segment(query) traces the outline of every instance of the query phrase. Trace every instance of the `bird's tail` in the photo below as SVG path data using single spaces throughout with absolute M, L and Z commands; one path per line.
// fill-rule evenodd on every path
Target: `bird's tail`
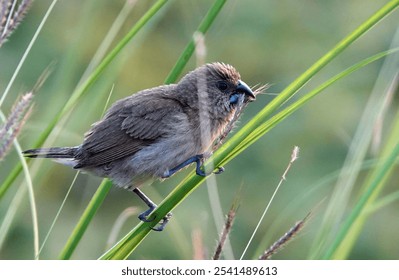
M 63 159 L 61 158 L 68 159 L 73 159 L 77 151 L 78 147 L 54 147 L 52 148 L 46 148 L 32 149 L 24 151 L 23 152 L 23 153 L 25 157 L 34 158 L 48 158 Z

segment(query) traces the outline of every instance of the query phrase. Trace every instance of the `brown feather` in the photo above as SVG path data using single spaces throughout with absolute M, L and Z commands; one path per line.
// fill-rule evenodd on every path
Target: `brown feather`
M 80 168 L 98 166 L 133 155 L 138 151 L 147 146 L 153 143 L 163 136 L 168 133 L 168 129 L 173 121 L 173 117 L 177 111 L 182 111 L 181 105 L 176 100 L 168 98 L 164 93 L 165 85 L 153 90 L 149 96 L 145 90 L 115 103 L 109 110 L 102 120 L 94 124 L 91 129 L 86 135 L 82 147 L 76 155 L 77 164 L 74 168 Z

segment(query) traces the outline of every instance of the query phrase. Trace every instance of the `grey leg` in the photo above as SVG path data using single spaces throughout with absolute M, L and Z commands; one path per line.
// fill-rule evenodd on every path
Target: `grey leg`
M 149 220 L 147 218 L 151 213 L 157 206 L 154 202 L 139 189 L 134 187 L 133 191 L 140 199 L 144 201 L 144 202 L 149 208 L 149 209 L 141 213 L 138 217 L 141 221 L 145 222 L 149 222 L 153 221 L 153 219 Z M 168 213 L 161 221 L 159 226 L 155 228 L 151 228 L 155 231 L 161 231 L 163 230 L 170 219 L 172 215 L 172 213 Z

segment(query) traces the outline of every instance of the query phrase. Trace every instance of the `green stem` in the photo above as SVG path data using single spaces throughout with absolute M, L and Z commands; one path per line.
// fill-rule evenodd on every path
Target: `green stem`
M 185 179 L 161 202 L 157 208 L 148 218 L 149 220 L 154 219 L 152 222 L 141 222 L 133 229 L 121 240 L 104 254 L 99 259 L 126 259 L 144 239 L 152 230 L 152 228 L 156 226 L 160 220 L 170 212 L 190 194 L 198 185 L 206 179 L 204 177 L 196 176 L 192 171 L 186 179 Z
M 353 225 L 361 214 L 370 199 L 380 184 L 389 173 L 395 164 L 396 159 L 399 157 L 399 142 L 392 150 L 391 152 L 384 162 L 377 169 L 374 177 L 366 190 L 362 195 L 359 200 L 350 214 L 344 222 L 339 231 L 335 239 L 323 257 L 323 259 L 331 259 L 334 254 L 340 245 L 347 235 Z
M 183 70 L 188 61 L 191 57 L 195 49 L 195 43 L 193 38 L 186 47 L 182 53 L 171 71 L 165 80 L 165 84 L 174 83 Z M 226 1 L 227 0 L 217 0 L 209 10 L 201 22 L 196 31 L 204 34 L 208 31 L 209 27 L 210 27 L 221 10 Z
M 291 104 L 283 110 L 279 112 L 251 132 L 249 136 L 242 140 L 238 146 L 229 154 L 223 157 L 222 161 L 218 164 L 223 165 L 230 161 L 234 157 L 256 141 L 281 121 L 298 109 L 305 103 L 314 97 L 337 81 L 375 61 L 385 57 L 388 55 L 398 52 L 399 48 L 395 48 L 387 51 L 381 52 L 363 60 L 357 63 L 326 81 L 316 88 L 303 96 L 302 98 Z
M 88 225 L 97 210 L 96 208 L 100 207 L 102 201 L 99 203 L 95 203 L 95 200 L 102 198 L 94 196 L 91 201 L 88 207 L 78 223 L 78 224 L 61 254 L 60 258 L 65 259 L 70 258 L 73 251 L 76 247 Z M 203 20 L 197 30 L 205 33 L 209 28 L 216 16 L 217 16 L 226 0 L 221 1 L 217 0 L 205 16 Z M 165 81 L 165 83 L 174 83 L 178 76 L 180 72 L 184 67 L 193 52 L 187 51 L 192 43 L 192 40 L 190 42 L 184 51 L 181 57 L 187 58 L 179 63 L 171 70 L 171 73 Z M 87 211 L 93 214 L 93 215 L 86 214 Z M 104 188 L 100 186 L 101 189 Z
M 217 166 L 236 149 L 242 141 L 247 141 L 252 132 L 264 123 L 271 114 L 290 98 L 318 72 L 334 58 L 358 38 L 391 12 L 395 8 L 399 5 L 399 0 L 393 0 L 378 11 L 359 27 L 340 42 L 330 51 L 320 59 L 301 75 L 292 83 L 254 118 L 233 136 L 229 141 L 216 151 L 214 158 L 215 167 Z M 104 254 L 100 259 L 126 259 L 143 240 L 151 230 L 167 213 L 171 211 L 199 186 L 201 182 L 205 180 L 203 177 L 196 176 L 192 171 L 164 200 L 150 216 L 149 219 L 155 219 L 151 222 L 145 223 L 140 223 L 113 247 Z M 264 134 L 268 130 L 265 130 L 259 137 Z
M 62 109 L 50 122 L 41 134 L 33 146 L 33 148 L 42 146 L 45 141 L 53 130 L 56 125 L 60 120 L 63 117 L 75 106 L 77 102 L 87 91 L 90 87 L 99 77 L 106 68 L 132 39 L 161 8 L 169 0 L 158 0 L 140 19 L 124 37 L 96 68 L 84 83 L 82 84 L 75 90 L 70 98 Z M 23 169 L 20 163 L 15 166 L 15 167 L 5 181 L 0 187 L 0 200 Z
M 319 71 L 346 48 L 385 17 L 396 8 L 399 6 L 399 0 L 392 0 L 374 14 L 356 29 L 345 38 L 338 43 L 335 47 L 322 57 L 288 86 L 275 98 L 240 130 L 224 145 L 219 149 L 214 158 L 215 163 L 222 161 L 222 157 L 219 155 L 224 155 L 233 152 L 249 134 L 267 120 L 269 116 L 288 100 L 302 87 Z
M 77 246 L 88 226 L 90 222 L 96 213 L 112 186 L 111 182 L 105 179 L 104 179 L 98 188 L 84 212 L 80 218 L 78 223 L 74 229 L 72 233 L 64 247 L 59 257 L 59 258 L 64 260 L 69 259 Z
M 132 235 L 128 234 L 125 238 L 107 252 L 100 258 L 109 259 L 126 259 L 134 250 L 138 245 L 148 234 L 153 226 L 154 228 L 159 221 L 159 220 L 172 210 L 166 202 L 168 198 L 172 199 L 178 197 L 187 196 L 190 191 L 183 191 L 177 186 L 160 205 L 157 209 L 157 216 L 159 218 L 150 223 L 140 223 L 131 231 Z M 166 79 L 164 84 L 169 84 L 175 82 L 195 50 L 195 44 L 193 38 L 185 48 L 182 54 Z M 226 1 L 227 0 L 216 0 L 213 5 L 207 13 L 197 29 L 197 31 L 205 34 L 221 10 Z M 195 176 L 193 181 L 197 180 L 197 185 L 205 179 L 201 177 Z M 174 208 L 181 200 L 181 199 L 173 201 L 175 202 Z

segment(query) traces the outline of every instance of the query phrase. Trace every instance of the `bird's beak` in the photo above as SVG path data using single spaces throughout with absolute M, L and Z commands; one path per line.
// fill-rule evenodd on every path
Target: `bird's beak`
M 256 98 L 253 92 L 249 86 L 244 82 L 240 80 L 239 80 L 236 88 L 237 92 L 242 93 L 243 93 L 254 99 L 256 99 Z

